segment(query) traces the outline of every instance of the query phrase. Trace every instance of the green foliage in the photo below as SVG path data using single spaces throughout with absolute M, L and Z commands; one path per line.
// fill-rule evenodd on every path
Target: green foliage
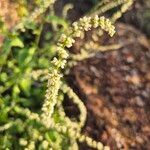
M 80 133 L 83 126 L 86 120 L 86 109 L 83 102 L 80 99 L 66 83 L 64 78 L 62 76 L 63 72 L 62 69 L 66 70 L 65 65 L 70 62 L 67 58 L 72 58 L 67 48 L 71 47 L 75 41 L 76 37 L 80 37 L 83 36 L 85 31 L 92 30 L 90 29 L 99 27 L 111 36 L 115 33 L 114 27 L 109 20 L 104 17 L 95 16 L 93 17 L 84 17 L 70 25 L 70 21 L 56 15 L 53 8 L 53 0 L 49 1 L 37 0 L 33 4 L 33 2 L 24 1 L 21 5 L 22 17 L 20 21 L 11 31 L 6 27 L 5 22 L 1 18 L 0 23 L 0 33 L 4 36 L 4 40 L 0 48 L 0 149 L 13 149 L 18 150 L 23 149 L 28 150 L 32 150 L 36 149 L 41 150 L 47 149 L 60 150 L 77 150 L 78 146 L 77 142 L 85 142 L 91 147 L 99 149 L 108 149 L 108 147 L 104 147 L 102 143 L 97 142 L 86 136 Z M 62 103 L 66 94 L 78 107 L 80 111 L 79 122 L 78 119 L 74 121 L 70 118 L 66 116 Z M 35 8 L 33 11 L 31 8 L 27 8 L 28 4 L 32 4 Z M 45 29 L 45 24 L 48 24 L 49 30 Z M 116 16 L 113 21 L 118 18 Z M 27 11 L 32 11 L 31 14 Z M 122 3 L 128 2 L 127 0 Z M 49 10 L 46 9 L 50 6 Z M 126 9 L 120 9 L 124 11 Z M 93 1 L 94 3 L 98 1 Z

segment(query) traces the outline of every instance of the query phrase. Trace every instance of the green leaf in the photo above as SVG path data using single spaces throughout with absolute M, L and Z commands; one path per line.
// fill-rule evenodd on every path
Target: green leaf
M 33 47 L 29 48 L 24 48 L 19 51 L 18 58 L 17 57 L 19 65 L 22 67 L 23 66 L 27 66 L 29 62 L 30 63 L 32 61 L 33 57 L 34 54 L 36 49 L 34 48 L 36 47 Z
M 12 48 L 13 46 L 23 48 L 24 46 L 23 42 L 21 41 L 22 40 L 17 37 L 13 37 L 11 38 L 7 38 L 4 42 L 3 47 L 2 45 L 2 50 L 0 54 L 0 65 L 3 65 L 6 61 L 7 57 L 9 54 L 11 50 L 11 46 Z
M 17 84 L 13 86 L 13 93 L 12 93 L 14 98 L 17 97 L 20 92 L 20 90 Z
M 10 40 L 9 38 L 5 40 L 3 45 L 2 48 L 2 55 L 6 55 L 10 52 L 11 46 L 11 38 Z
M 30 95 L 31 83 L 31 79 L 29 78 L 23 78 L 20 82 L 20 86 L 21 88 L 28 97 Z
M 13 39 L 10 44 L 11 44 L 11 47 L 14 47 L 12 46 L 23 48 L 24 46 L 23 42 L 20 40 L 22 39 L 20 39 L 17 37 Z

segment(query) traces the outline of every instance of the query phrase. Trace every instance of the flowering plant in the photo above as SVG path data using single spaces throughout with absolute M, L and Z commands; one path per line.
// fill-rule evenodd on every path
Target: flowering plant
M 0 31 L 3 36 L 3 43 L 1 44 L 0 69 L 1 72 L 0 77 L 0 149 L 19 149 L 32 150 L 37 149 L 41 150 L 45 149 L 58 150 L 73 150 L 77 150 L 78 146 L 77 142 L 85 142 L 90 146 L 99 150 L 105 149 L 105 150 L 110 148 L 104 145 L 100 142 L 96 141 L 89 137 L 82 134 L 81 129 L 85 124 L 87 112 L 86 108 L 83 102 L 71 88 L 67 84 L 64 77 L 63 70 L 67 70 L 66 65 L 72 61 L 76 62 L 85 58 L 85 53 L 87 58 L 91 55 L 86 49 L 84 54 L 72 55 L 68 50 L 75 42 L 77 38 L 83 37 L 84 32 L 97 28 L 108 33 L 112 37 L 115 32 L 115 28 L 112 22 L 115 22 L 129 7 L 134 2 L 131 0 L 119 0 L 105 3 L 105 0 L 101 1 L 89 14 L 72 23 L 67 23 L 66 18 L 62 18 L 55 15 L 54 6 L 54 0 L 36 0 L 35 2 L 37 6 L 31 14 L 27 13 L 22 13 L 24 14 L 17 25 L 10 30 L 6 25 L 5 18 L 3 15 L 0 19 L 2 27 Z M 77 106 L 80 110 L 79 121 L 76 121 L 66 116 L 62 103 L 66 94 Z M 121 9 L 115 13 L 110 19 L 106 19 L 104 16 L 100 17 L 100 15 L 111 8 L 121 5 Z M 45 23 L 50 23 L 53 30 L 48 32 L 45 37 L 44 46 L 40 47 L 40 41 L 43 36 L 43 31 Z M 24 10 L 28 11 L 27 5 L 24 5 Z M 58 28 L 61 24 L 62 29 Z M 55 35 L 53 39 L 51 34 Z M 106 47 L 106 51 L 110 46 Z M 90 46 L 85 44 L 85 47 Z M 45 99 L 43 102 L 44 96 L 45 94 Z M 71 57 L 71 61 L 68 60 Z

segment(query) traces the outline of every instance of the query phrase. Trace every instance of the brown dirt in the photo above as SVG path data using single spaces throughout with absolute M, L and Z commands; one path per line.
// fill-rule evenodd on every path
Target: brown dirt
M 130 26 L 123 24 L 117 24 L 117 34 L 111 39 L 105 35 L 101 40 L 100 43 L 105 45 L 110 44 L 114 44 L 119 43 L 125 45 L 120 49 L 115 51 L 99 53 L 94 57 L 83 61 L 78 63 L 77 66 L 73 67 L 68 78 L 68 81 L 75 91 L 83 100 L 86 106 L 88 111 L 87 120 L 86 124 L 83 130 L 83 133 L 92 137 L 96 140 L 110 146 L 111 150 L 150 150 L 150 81 L 150 51 L 148 43 L 146 37 L 141 33 L 137 30 Z M 81 145 L 81 150 L 89 150 L 91 149 L 84 144 Z M 66 112 L 70 107 L 65 106 Z M 76 46 L 74 46 L 74 51 L 76 50 Z

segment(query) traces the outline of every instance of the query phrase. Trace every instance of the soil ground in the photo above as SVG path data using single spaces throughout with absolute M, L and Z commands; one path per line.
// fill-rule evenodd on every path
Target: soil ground
M 112 38 L 105 35 L 99 40 L 100 45 L 117 44 L 121 44 L 124 46 L 118 50 L 106 52 L 99 52 L 93 57 L 80 62 L 70 71 L 70 74 L 67 78 L 70 85 L 83 101 L 85 103 L 88 112 L 86 125 L 83 130 L 83 133 L 105 144 L 110 146 L 111 150 L 150 150 L 150 78 L 150 47 L 148 39 L 143 33 L 146 32 L 148 36 L 147 28 L 142 29 L 138 23 L 140 20 L 135 16 L 137 24 L 133 23 L 130 19 L 133 14 L 138 14 L 138 5 L 145 7 L 140 2 L 144 2 L 139 0 L 135 4 L 132 10 L 127 13 L 122 21 L 126 22 L 125 24 L 121 23 L 116 23 L 116 35 Z M 71 117 L 77 116 L 79 113 L 75 106 L 66 99 L 65 106 L 66 113 Z M 75 53 L 79 52 L 81 47 L 85 41 L 79 40 L 71 51 Z M 84 144 L 80 144 L 80 150 L 93 150 Z M 133 24 L 135 27 L 128 25 L 128 23 Z
M 116 28 L 118 33 L 112 38 L 105 36 L 101 39 L 100 43 L 104 45 L 113 44 L 120 43 L 118 44 L 123 44 L 123 47 L 118 50 L 106 52 L 101 52 L 97 53 L 95 57 L 79 62 L 76 66 L 72 68 L 71 73 L 68 78 L 68 82 L 83 101 L 86 106 L 88 111 L 87 120 L 86 124 L 83 130 L 83 133 L 92 137 L 96 140 L 110 146 L 111 150 L 149 150 L 150 146 L 150 76 L 150 51 L 148 41 L 144 35 L 134 28 L 126 24 L 118 23 Z M 67 103 L 65 107 L 66 112 L 71 116 L 78 114 L 76 107 L 68 103 Z M 83 150 L 92 150 L 83 144 L 80 149 Z M 76 47 L 75 45 L 73 51 L 76 51 Z M 72 114 L 69 112 L 74 112 Z

